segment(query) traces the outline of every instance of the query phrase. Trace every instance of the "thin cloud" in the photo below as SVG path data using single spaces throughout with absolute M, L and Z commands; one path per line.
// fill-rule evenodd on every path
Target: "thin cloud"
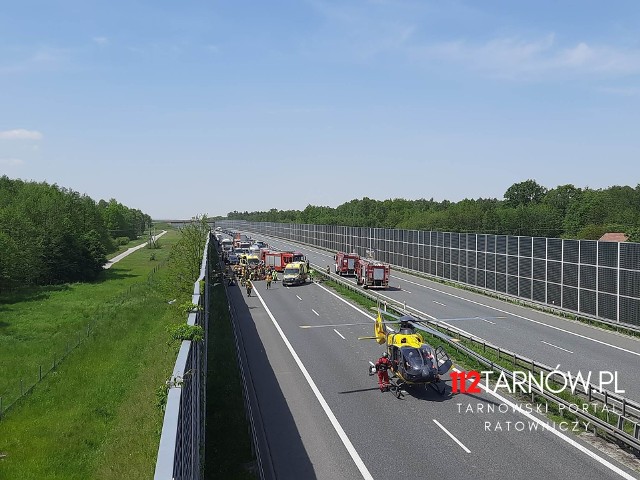
M 632 87 L 603 87 L 597 90 L 603 93 L 622 96 L 627 97 L 640 97 L 640 88 Z
M 570 47 L 558 47 L 554 34 L 549 34 L 541 38 L 529 41 L 516 38 L 496 38 L 483 43 L 472 43 L 462 40 L 415 47 L 411 51 L 412 58 L 420 60 L 436 60 L 458 64 L 471 69 L 485 72 L 492 75 L 504 77 L 531 77 L 557 73 L 596 74 L 614 76 L 624 76 L 640 73 L 640 51 L 619 49 L 608 46 L 591 46 L 584 41 Z
M 17 129 L 12 130 L 0 131 L 0 139 L 11 140 L 40 140 L 44 137 L 41 132 L 35 130 Z
M 0 158 L 0 165 L 10 166 L 9 167 L 22 165 L 24 163 L 23 160 L 16 158 Z
M 10 64 L 0 65 L 0 75 L 9 75 L 33 72 L 50 71 L 55 71 L 69 64 L 72 50 L 59 48 L 45 47 L 41 47 L 30 52 L 25 52 L 23 59 L 19 59 Z
M 101 36 L 96 36 L 98 37 L 93 37 L 92 40 L 95 43 L 101 46 L 105 46 L 109 44 L 109 40 L 107 37 Z

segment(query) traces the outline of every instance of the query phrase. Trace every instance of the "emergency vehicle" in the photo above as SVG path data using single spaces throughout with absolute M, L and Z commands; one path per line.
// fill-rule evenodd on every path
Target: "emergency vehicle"
M 300 252 L 296 252 L 288 251 L 284 252 L 276 251 L 266 251 L 263 255 L 263 260 L 266 267 L 273 267 L 276 271 L 281 272 L 283 271 L 288 263 L 297 262 L 303 262 L 307 259 L 304 254 Z
M 390 266 L 381 262 L 371 259 L 360 258 L 357 263 L 356 270 L 357 284 L 362 285 L 364 289 L 371 288 L 376 288 L 385 289 L 388 287 L 390 274 Z
M 282 285 L 290 285 L 303 284 L 307 282 L 308 276 L 308 270 L 306 262 L 300 261 L 289 263 L 285 267 L 282 281 Z
M 356 269 L 357 263 L 360 257 L 356 252 L 351 253 L 339 252 L 334 256 L 335 264 L 335 273 L 341 276 L 346 275 L 350 275 L 352 276 L 356 274 Z
M 240 256 L 240 265 L 245 266 L 248 268 L 252 269 L 258 267 L 260 260 L 258 256 L 257 255 L 247 254 L 243 254 L 241 255 Z

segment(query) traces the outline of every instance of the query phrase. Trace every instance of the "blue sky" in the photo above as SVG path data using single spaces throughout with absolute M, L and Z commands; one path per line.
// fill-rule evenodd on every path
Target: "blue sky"
M 167 1 L 23 0 L 6 3 L 0 10 L 0 176 L 50 182 L 87 194 L 96 200 L 114 198 L 155 218 L 188 218 L 197 214 L 223 215 L 232 210 L 303 209 L 307 204 L 335 206 L 355 198 L 429 198 L 456 201 L 466 198 L 501 198 L 511 184 L 532 178 L 549 188 L 568 183 L 591 188 L 640 184 L 640 5 L 635 1 L 461 1 L 375 0 Z

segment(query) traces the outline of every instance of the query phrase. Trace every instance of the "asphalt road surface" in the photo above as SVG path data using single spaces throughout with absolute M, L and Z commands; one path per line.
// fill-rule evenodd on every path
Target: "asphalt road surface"
M 617 374 L 617 389 L 624 390 L 623 396 L 640 402 L 640 340 L 508 303 L 482 295 L 447 286 L 418 277 L 395 271 L 392 266 L 390 289 L 379 291 L 380 295 L 402 302 L 422 312 L 425 317 L 441 320 L 443 324 L 455 327 L 481 338 L 493 344 L 554 367 L 559 364 L 560 370 L 574 374 L 581 372 L 585 378 L 591 373 L 591 383 L 598 384 L 600 371 L 608 371 Z M 333 253 L 274 238 L 263 237 L 273 248 L 299 250 L 306 254 L 311 263 L 323 266 L 331 265 L 333 272 Z M 616 386 L 608 383 L 604 388 L 612 392 Z M 355 283 L 355 278 L 341 277 L 345 280 Z M 445 320 L 465 317 L 466 320 Z M 602 380 L 609 380 L 606 374 Z
M 638 478 L 636 474 L 595 452 L 575 434 L 547 427 L 550 421 L 535 413 L 519 412 L 509 399 L 488 393 L 452 395 L 449 382 L 442 396 L 432 389 L 408 389 L 403 400 L 378 390 L 376 377 L 367 375 L 368 365 L 380 356 L 384 348 L 372 341 L 360 341 L 357 337 L 372 334 L 373 319 L 371 315 L 348 303 L 321 285 L 312 283 L 287 289 L 278 281 L 267 291 L 265 282 L 254 282 L 256 288 L 251 298 L 239 287 L 230 287 L 232 301 L 236 311 L 270 447 L 270 456 L 278 479 L 434 478 L 467 479 L 561 478 L 566 479 Z M 349 323 L 366 321 L 372 324 L 303 329 L 299 326 Z

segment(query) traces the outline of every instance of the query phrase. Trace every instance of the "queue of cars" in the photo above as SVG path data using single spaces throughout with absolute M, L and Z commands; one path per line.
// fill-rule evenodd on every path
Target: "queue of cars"
M 225 264 L 232 266 L 237 275 L 246 268 L 253 272 L 256 279 L 263 279 L 265 271 L 272 270 L 283 273 L 282 281 L 284 285 L 297 285 L 306 283 L 309 278 L 309 266 L 305 255 L 300 252 L 270 250 L 268 245 L 261 241 L 254 241 L 249 237 L 234 231 L 224 231 L 225 234 L 232 236 L 233 240 L 224 236 L 221 230 L 216 230 L 216 237 L 221 248 Z

